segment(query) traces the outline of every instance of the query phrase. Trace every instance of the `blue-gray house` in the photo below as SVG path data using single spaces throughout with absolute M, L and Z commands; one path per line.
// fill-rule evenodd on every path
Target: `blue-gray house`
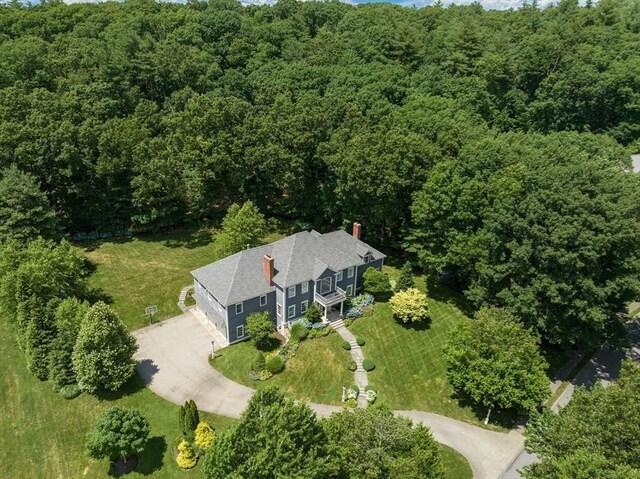
M 347 293 L 354 294 L 362 288 L 362 274 L 369 266 L 381 270 L 385 255 L 360 240 L 361 225 L 354 222 L 352 235 L 340 230 L 325 234 L 314 231 L 303 231 L 270 244 L 245 250 L 193 271 L 195 289 L 194 296 L 199 310 L 230 344 L 246 339 L 245 322 L 247 316 L 253 312 L 268 311 L 279 331 L 283 332 L 288 323 L 304 316 L 309 306 L 315 302 L 324 312 L 325 321 L 330 308 L 339 308 L 341 312 Z

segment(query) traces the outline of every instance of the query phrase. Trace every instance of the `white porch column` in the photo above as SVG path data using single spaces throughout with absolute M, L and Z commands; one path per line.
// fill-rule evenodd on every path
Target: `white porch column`
M 327 319 L 328 311 L 328 306 L 326 305 L 324 305 L 324 320 L 326 323 Z
M 341 301 L 340 306 L 340 316 L 342 319 L 343 313 L 343 309 L 344 301 Z

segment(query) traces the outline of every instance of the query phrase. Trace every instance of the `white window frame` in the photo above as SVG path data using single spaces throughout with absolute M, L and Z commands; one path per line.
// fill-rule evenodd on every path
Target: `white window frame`
M 287 309 L 288 313 L 287 314 L 287 318 L 290 319 L 294 318 L 296 314 L 296 309 L 295 305 L 289 305 Z
M 306 312 L 308 309 L 308 300 L 306 300 L 301 302 L 301 310 L 300 308 L 301 314 L 307 313 Z
M 277 314 L 278 316 L 282 316 L 282 305 L 279 303 L 277 303 Z
M 236 315 L 244 313 L 243 312 L 243 303 L 241 302 L 235 304 L 235 313 Z
M 240 338 L 245 336 L 245 329 L 244 325 L 240 325 L 236 327 L 236 334 L 237 338 Z
M 328 277 L 323 278 L 320 280 L 319 281 L 320 284 L 319 289 L 320 294 L 325 294 L 329 292 L 332 288 L 332 279 L 329 275 Z M 326 280 L 330 281 L 329 282 L 329 286 L 327 290 L 325 292 L 323 286 L 323 285 Z
M 261 295 L 260 298 L 260 306 L 264 306 L 267 305 L 267 295 Z
M 351 296 L 353 295 L 353 285 L 350 284 L 346 286 L 345 291 L 345 292 Z
M 352 266 L 353 267 L 348 268 L 347 273 L 347 278 L 352 278 L 354 275 L 354 270 L 356 269 Z
M 309 287 L 309 286 L 308 282 L 305 282 L 301 284 L 301 293 L 304 294 L 308 293 Z
M 367 254 L 365 258 L 365 263 L 370 263 L 374 261 L 373 256 L 374 255 L 368 254 Z
M 292 298 L 296 296 L 296 287 L 294 286 L 292 286 L 287 288 L 287 296 L 288 298 Z
M 336 273 L 336 283 L 343 280 L 343 273 L 342 271 L 338 271 L 340 272 Z

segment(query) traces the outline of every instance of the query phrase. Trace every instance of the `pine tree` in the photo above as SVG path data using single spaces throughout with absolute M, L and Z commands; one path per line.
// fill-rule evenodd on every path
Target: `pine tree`
M 396 284 L 395 291 L 403 291 L 414 287 L 415 286 L 412 273 L 412 267 L 411 263 L 407 261 L 402 267 L 400 273 L 399 278 Z
M 186 424 L 185 420 L 186 414 L 186 403 L 187 405 L 186 401 L 184 406 L 180 406 L 178 412 L 178 423 L 179 429 L 183 435 L 187 434 L 185 423 Z
M 98 302 L 90 309 L 82 323 L 76 344 L 72 355 L 73 365 L 81 389 L 90 392 L 94 392 L 101 388 L 114 391 L 118 389 L 135 374 L 135 362 L 132 357 L 137 349 L 135 339 L 126 329 L 114 311 L 103 302 Z
M 38 298 L 32 297 L 29 301 L 24 313 L 26 316 L 25 321 L 27 322 L 24 337 L 24 348 L 28 369 L 37 377 L 41 380 L 46 380 L 48 377 L 48 358 L 52 342 L 55 338 L 56 332 L 51 316 Z
M 52 343 L 48 361 L 49 379 L 52 383 L 55 390 L 59 390 L 63 386 L 76 383 L 76 377 L 72 363 L 72 355 L 78 333 L 82 320 L 88 311 L 89 307 L 87 303 L 78 301 L 76 298 L 69 298 L 60 302 L 56 308 L 54 318 L 58 334 Z
M 12 165 L 4 171 L 4 174 L 0 180 L 0 240 L 11 238 L 21 241 L 26 241 L 34 239 L 39 236 L 47 237 L 56 236 L 56 218 L 46 195 L 41 191 L 37 181 L 34 177 L 19 170 L 16 166 Z

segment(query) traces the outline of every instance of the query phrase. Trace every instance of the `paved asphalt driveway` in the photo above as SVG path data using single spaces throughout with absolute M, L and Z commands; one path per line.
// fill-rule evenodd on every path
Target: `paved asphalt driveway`
M 133 332 L 140 347 L 135 357 L 139 362 L 137 369 L 140 376 L 150 389 L 160 396 L 176 404 L 182 404 L 189 399 L 194 399 L 199 409 L 220 415 L 237 418 L 245 408 L 254 390 L 227 379 L 208 364 L 208 356 L 211 350 L 211 337 L 208 331 L 189 311 L 177 317 Z M 437 440 L 455 449 L 465 456 L 471 465 L 475 479 L 498 479 L 511 463 L 522 448 L 523 436 L 515 430 L 505 434 L 491 431 L 433 413 L 417 411 L 395 411 L 395 414 L 408 417 L 429 427 Z M 325 417 L 342 408 L 319 404 L 309 404 L 319 416 Z

